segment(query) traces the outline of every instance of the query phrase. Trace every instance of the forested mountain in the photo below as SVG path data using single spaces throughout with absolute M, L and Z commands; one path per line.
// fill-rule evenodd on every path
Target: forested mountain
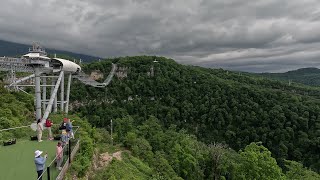
M 29 48 L 30 48 L 30 45 L 21 44 L 17 43 L 0 40 L 0 57 L 3 56 L 20 56 L 27 53 Z M 81 59 L 86 62 L 89 62 L 100 59 L 99 57 L 96 57 L 82 54 L 65 51 L 52 49 L 46 49 L 46 52 L 49 54 L 61 54 L 69 56 L 77 59 Z
M 102 81 L 107 77 L 113 62 L 119 66 L 111 83 L 105 88 L 96 88 L 84 85 L 76 80 L 73 81 L 71 97 L 71 110 L 69 117 L 75 120 L 75 125 L 81 125 L 80 131 L 76 134 L 81 138 L 81 148 L 67 175 L 70 179 L 76 176 L 94 179 L 212 179 L 319 179 L 320 157 L 319 153 L 320 145 L 320 89 L 299 84 L 292 85 L 263 77 L 249 74 L 231 72 L 220 69 L 208 69 L 199 67 L 180 65 L 173 60 L 162 57 L 145 56 L 127 57 L 110 59 L 83 65 L 83 70 L 89 74 L 93 72 Z M 0 128 L 7 128 L 21 125 L 33 121 L 32 96 L 17 92 L 10 92 L 1 87 L 0 116 Z M 103 152 L 114 152 L 116 147 L 122 154 L 122 160 L 113 160 L 105 167 L 101 169 L 95 169 L 95 158 Z M 50 114 L 49 117 L 58 123 L 66 114 Z M 17 136 L 20 134 L 0 134 L 0 139 Z M 113 134 L 112 139 L 110 136 L 111 120 L 113 121 Z
M 303 84 L 313 86 L 320 86 L 320 69 L 311 67 L 309 68 L 303 68 L 296 70 L 290 71 L 283 73 L 264 73 L 258 74 L 269 78 L 271 78 L 286 81 L 288 84 L 289 82 L 289 81 Z
M 106 89 L 99 89 L 90 87 L 77 83 L 73 88 L 72 100 L 75 111 L 88 118 L 89 122 L 97 127 L 105 127 L 109 126 L 110 119 L 115 119 L 121 117 L 132 116 L 134 126 L 140 125 L 148 119 L 150 115 L 155 116 L 163 127 L 168 128 L 173 124 L 178 129 L 185 129 L 189 133 L 193 134 L 201 141 L 208 144 L 217 142 L 227 144 L 235 150 L 241 149 L 252 142 L 260 142 L 272 152 L 272 156 L 276 158 L 282 168 L 285 159 L 298 161 L 318 172 L 320 171 L 320 158 L 319 154 L 320 142 L 320 108 L 319 89 L 305 86 L 294 86 L 261 77 L 254 77 L 218 69 L 209 69 L 197 67 L 180 65 L 169 59 L 154 57 L 140 56 L 142 57 L 128 57 L 111 59 L 86 65 L 84 69 L 88 72 L 98 70 L 106 76 L 110 69 L 112 62 L 119 65 L 118 75 Z

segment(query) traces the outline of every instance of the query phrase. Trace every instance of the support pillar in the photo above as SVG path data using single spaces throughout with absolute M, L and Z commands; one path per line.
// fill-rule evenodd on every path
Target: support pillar
M 12 65 L 11 69 L 10 73 L 11 71 L 10 76 L 11 74 L 10 80 L 11 78 L 10 83 L 13 84 L 16 80 L 16 73 L 13 66 Z M 17 91 L 18 90 L 17 86 L 14 86 L 14 90 Z
M 36 67 L 35 70 L 35 88 L 36 104 L 36 120 L 41 119 L 41 94 L 40 81 L 41 81 L 40 77 L 41 73 L 38 67 Z
M 43 90 L 42 95 L 42 105 L 43 113 L 45 111 L 46 107 L 46 84 L 47 86 L 46 79 L 47 81 L 46 77 L 43 77 L 43 86 L 44 84 L 43 88 L 42 92 Z
M 70 73 L 68 77 L 67 92 L 66 96 L 66 100 L 65 113 L 68 114 L 69 105 L 70 91 L 71 86 L 72 74 Z
M 60 104 L 61 112 L 64 112 L 64 73 L 61 80 L 60 90 L 61 88 L 61 95 L 60 93 L 61 103 Z
M 53 112 L 56 113 L 57 111 L 57 94 L 56 92 L 54 99 L 53 108 Z M 53 85 L 57 84 L 56 83 L 55 79 L 54 81 L 53 79 Z M 53 86 L 52 88 L 54 88 Z
M 53 93 L 54 87 L 53 85 L 55 85 L 55 80 L 56 79 L 52 78 L 51 83 L 52 84 L 50 92 L 50 97 L 51 97 Z M 53 109 L 51 105 L 50 113 L 51 113 Z
M 49 101 L 45 112 L 44 113 L 43 118 L 46 119 L 48 118 L 50 112 L 50 108 L 51 110 L 53 103 L 54 105 L 54 100 L 58 91 L 59 87 L 60 86 L 62 77 L 64 72 L 62 71 L 61 71 L 57 81 L 54 87 L 54 89 L 52 93 Z

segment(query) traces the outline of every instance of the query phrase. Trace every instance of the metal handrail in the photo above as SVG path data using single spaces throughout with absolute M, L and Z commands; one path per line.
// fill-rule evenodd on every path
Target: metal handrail
M 56 178 L 56 180 L 60 180 L 63 179 L 64 176 L 70 165 L 71 161 L 74 157 L 77 151 L 79 150 L 80 140 L 78 139 L 76 144 L 73 149 L 71 153 L 70 151 L 70 155 L 69 157 L 66 161 L 62 169 Z
M 27 127 L 30 127 L 30 125 L 25 126 L 15 127 L 13 128 L 1 129 L 0 132 L 5 131 L 7 131 L 15 129 L 19 129 Z
M 33 124 L 30 124 L 28 125 L 16 127 L 11 128 L 1 129 L 0 132 L 5 131 L 14 130 L 15 129 L 19 129 L 29 127 Z M 56 126 L 60 124 L 54 124 L 51 126 Z M 76 127 L 80 127 L 78 126 L 73 126 Z
M 41 175 L 37 180 L 38 180 L 43 177 L 44 174 L 47 173 L 47 168 L 45 168 Z M 55 157 L 50 163 L 47 167 L 51 167 L 51 166 L 55 161 L 57 158 L 57 154 Z M 76 129 L 74 132 L 74 134 L 77 132 L 80 127 L 81 126 L 73 126 L 77 128 Z M 63 148 L 63 152 L 64 151 L 67 146 L 64 146 Z

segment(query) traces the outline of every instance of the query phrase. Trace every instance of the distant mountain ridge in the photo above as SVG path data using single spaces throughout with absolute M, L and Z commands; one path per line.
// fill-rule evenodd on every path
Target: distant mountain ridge
M 299 83 L 312 86 L 320 86 L 320 69 L 313 67 L 309 67 L 307 68 L 303 68 L 286 72 L 284 73 L 262 73 L 258 74 L 269 78 L 280 80 L 287 81 L 289 81 Z
M 28 45 L 17 43 L 1 40 L 0 41 L 0 56 L 14 56 L 26 54 L 31 45 Z M 48 54 L 60 54 L 67 55 L 74 58 L 78 59 L 82 59 L 85 62 L 91 62 L 95 60 L 101 59 L 101 58 L 93 56 L 77 53 L 75 53 L 67 51 L 51 49 L 48 49 L 45 47 Z

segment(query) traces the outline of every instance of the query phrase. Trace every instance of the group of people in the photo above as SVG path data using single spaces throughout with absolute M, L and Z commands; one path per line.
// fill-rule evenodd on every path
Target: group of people
M 61 141 L 65 143 L 67 143 L 67 140 L 71 138 L 75 139 L 74 138 L 74 136 L 72 122 L 69 118 L 64 118 L 59 128 L 60 131 L 61 129 Z M 37 136 L 38 142 L 42 142 L 42 131 L 44 130 L 43 126 L 44 124 L 46 128 L 48 131 L 48 139 L 50 140 L 54 140 L 52 133 L 51 126 L 52 128 L 53 123 L 50 119 L 46 119 L 45 123 L 41 123 L 42 121 L 43 120 L 39 119 L 37 121 Z
M 62 123 L 59 128 L 59 130 L 63 131 L 61 133 L 61 141 L 63 142 L 63 146 L 67 144 L 68 144 L 68 140 L 71 138 L 74 139 L 74 136 L 72 123 L 73 121 L 69 120 L 71 119 L 65 118 L 64 119 Z
M 60 140 L 57 144 L 56 149 L 56 167 L 59 171 L 63 168 L 61 167 L 63 160 L 63 147 L 67 144 L 68 144 L 69 139 L 72 138 L 74 139 L 74 134 L 72 128 L 72 122 L 69 118 L 64 118 L 62 123 L 60 124 L 59 129 L 60 131 L 61 129 L 61 136 Z M 43 158 L 41 155 L 43 152 L 39 150 L 36 150 L 35 153 L 35 160 L 34 160 L 36 167 L 38 178 L 38 179 L 42 180 L 41 176 L 45 167 L 45 163 L 48 156 L 47 152 Z M 37 134 L 38 142 L 42 142 L 42 139 L 43 123 L 41 123 L 41 119 L 40 118 L 37 122 Z M 52 128 L 53 122 L 49 119 L 48 118 L 44 124 L 48 130 L 49 134 L 48 138 L 49 140 L 53 140 L 54 139 L 52 133 L 51 126 Z
M 42 180 L 42 176 L 45 165 L 48 156 L 47 152 L 42 158 L 41 153 L 42 155 L 43 151 L 37 150 L 35 152 L 35 157 L 34 161 L 36 166 L 36 169 L 38 177 L 39 180 Z M 63 150 L 62 143 L 59 141 L 56 147 L 56 167 L 58 170 L 62 170 L 62 167 L 61 167 L 63 160 Z
M 45 125 L 45 126 L 48 130 L 48 138 L 49 140 L 53 140 L 54 139 L 52 133 L 51 126 L 52 128 L 53 123 L 50 119 L 46 119 L 45 123 L 43 124 L 41 119 L 38 119 L 37 122 L 37 136 L 38 142 L 42 142 L 42 131 L 44 130 L 43 125 Z

